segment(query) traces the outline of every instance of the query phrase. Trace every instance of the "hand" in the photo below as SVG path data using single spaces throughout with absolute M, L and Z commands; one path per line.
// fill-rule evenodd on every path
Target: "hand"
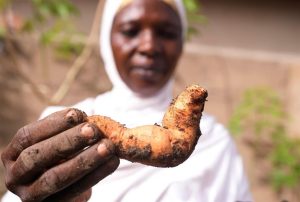
M 119 160 L 114 154 L 114 147 L 111 141 L 103 138 L 103 136 L 96 126 L 86 122 L 86 114 L 76 109 L 67 109 L 52 114 L 43 119 L 25 126 L 18 130 L 11 142 L 4 151 L 1 156 L 6 172 L 6 185 L 8 189 L 20 197 L 22 201 L 26 202 L 33 201 L 87 201 L 91 194 L 90 188 L 115 170 L 119 164 Z

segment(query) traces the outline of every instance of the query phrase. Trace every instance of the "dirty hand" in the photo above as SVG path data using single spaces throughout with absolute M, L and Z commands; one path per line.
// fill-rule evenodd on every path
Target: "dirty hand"
M 76 109 L 67 109 L 52 114 L 41 120 L 25 126 L 18 130 L 16 134 L 1 156 L 4 165 L 6 170 L 6 184 L 8 189 L 20 197 L 22 201 L 26 202 L 33 201 L 87 201 L 91 194 L 91 187 L 111 173 L 119 166 L 119 160 L 114 154 L 114 147 L 111 141 L 103 138 L 103 136 L 99 130 L 95 125 L 86 122 L 86 114 Z

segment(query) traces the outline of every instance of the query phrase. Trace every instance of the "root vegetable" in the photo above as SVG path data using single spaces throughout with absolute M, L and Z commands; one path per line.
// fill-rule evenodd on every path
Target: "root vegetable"
M 108 117 L 96 115 L 88 117 L 88 122 L 95 123 L 99 129 L 103 132 L 105 136 L 112 140 L 116 147 L 117 155 L 121 158 L 123 158 L 133 162 L 139 162 L 148 165 L 159 167 L 173 167 L 179 165 L 187 159 L 193 151 L 201 134 L 199 125 L 207 95 L 207 91 L 199 86 L 197 85 L 191 85 L 184 90 L 178 97 L 173 100 L 163 118 L 162 126 L 156 124 L 136 127 L 130 129 Z

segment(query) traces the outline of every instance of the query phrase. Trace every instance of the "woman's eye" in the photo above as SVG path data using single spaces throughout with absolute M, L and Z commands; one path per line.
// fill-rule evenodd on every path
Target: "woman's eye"
M 162 29 L 158 31 L 158 35 L 165 39 L 177 39 L 178 35 L 177 31 L 176 30 L 168 29 Z
M 125 28 L 127 29 L 122 29 L 121 32 L 124 36 L 132 38 L 130 37 L 133 37 L 137 35 L 139 30 L 136 28 Z

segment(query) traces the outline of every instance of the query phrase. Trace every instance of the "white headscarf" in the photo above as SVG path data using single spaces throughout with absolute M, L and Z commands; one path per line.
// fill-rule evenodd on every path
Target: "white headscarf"
M 102 103 L 103 108 L 99 107 L 94 113 L 109 116 L 123 123 L 129 124 L 127 120 L 131 113 L 139 111 L 144 114 L 147 112 L 150 117 L 152 113 L 165 111 L 166 108 L 169 104 L 172 98 L 173 82 L 172 77 L 161 90 L 151 97 L 141 98 L 126 85 L 121 78 L 117 70 L 113 55 L 110 38 L 111 36 L 111 31 L 114 18 L 120 9 L 120 7 L 124 2 L 124 0 L 107 0 L 104 9 L 100 33 L 100 49 L 105 69 L 109 78 L 113 85 L 113 87 L 111 91 L 97 97 L 97 103 Z M 162 0 L 171 6 L 176 7 L 176 11 L 180 17 L 183 29 L 182 37 L 184 37 L 186 31 L 187 23 L 184 6 L 182 0 Z M 126 118 L 119 118 L 122 116 L 122 112 L 126 113 Z M 150 122 L 158 118 L 148 118 Z M 145 124 L 148 121 L 144 121 Z M 136 125 L 132 123 L 131 125 Z

